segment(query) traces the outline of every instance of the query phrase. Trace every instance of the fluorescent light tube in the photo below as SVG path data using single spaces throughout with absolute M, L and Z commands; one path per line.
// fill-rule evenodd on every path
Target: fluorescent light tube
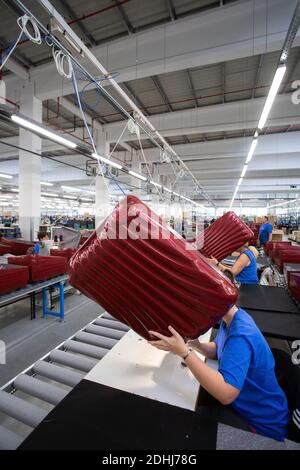
M 73 149 L 77 148 L 77 144 L 74 143 L 55 133 L 38 125 L 20 117 L 20 116 L 12 114 L 11 119 L 12 121 L 27 129 L 37 133 L 44 137 L 54 141 L 70 148 Z
M 88 198 L 82 197 L 80 198 L 82 201 L 93 202 L 93 200 Z
M 118 169 L 122 169 L 122 165 L 121 165 L 110 160 L 106 158 L 95 153 L 94 154 L 93 152 L 92 157 L 103 162 L 104 163 L 108 164 L 108 165 Z
M 42 182 L 41 180 L 40 184 L 44 186 L 50 186 L 48 187 L 55 185 L 53 183 L 47 182 Z
M 247 165 L 251 160 L 253 156 L 258 140 L 257 139 L 253 139 L 247 156 L 245 164 Z
M 243 179 L 241 176 L 238 181 L 237 186 L 238 188 L 240 186 L 243 180 Z
M 64 195 L 63 198 L 66 199 L 73 200 L 77 200 L 77 198 L 76 197 Z
M 75 187 L 67 186 L 62 185 L 61 188 L 65 190 L 80 192 L 81 191 L 80 189 Z
M 241 178 L 244 178 L 245 175 L 248 167 L 249 166 L 245 164 L 242 171 L 241 176 Z
M 4 174 L 0 173 L 0 178 L 11 179 L 14 177 L 12 175 Z
M 129 174 L 143 181 L 147 181 L 147 178 L 146 177 L 131 170 L 129 170 Z
M 171 192 L 173 191 L 168 188 L 164 187 L 164 189 L 163 187 L 164 191 L 168 192 L 169 193 L 173 193 Z
M 59 194 L 55 193 L 41 192 L 41 195 L 44 196 L 54 197 L 58 197 L 58 195 Z
M 174 195 L 179 197 L 179 194 L 175 192 L 173 192 Z
M 151 179 L 150 184 L 151 184 L 157 187 L 161 188 L 162 186 L 162 185 L 152 180 Z
M 272 84 L 267 97 L 261 116 L 258 124 L 258 128 L 261 130 L 264 127 L 270 111 L 280 86 L 284 75 L 286 71 L 286 65 L 280 65 L 277 69 L 275 75 L 273 79 Z
M 19 189 L 14 188 L 9 191 L 14 192 L 19 193 Z

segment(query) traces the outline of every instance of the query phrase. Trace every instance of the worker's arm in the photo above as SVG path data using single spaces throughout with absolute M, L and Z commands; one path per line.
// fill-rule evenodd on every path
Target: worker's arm
M 186 359 L 186 364 L 195 377 L 208 392 L 215 398 L 223 404 L 227 405 L 231 403 L 236 399 L 240 392 L 240 390 L 226 382 L 220 372 L 213 369 L 208 366 L 192 351 Z M 172 336 L 168 337 L 157 332 L 151 331 L 149 333 L 159 339 L 155 341 L 149 341 L 150 344 L 162 350 L 172 352 L 184 358 L 187 353 L 188 348 L 183 339 L 170 325 L 169 328 Z
M 187 341 L 187 345 L 192 348 L 196 350 L 207 358 L 214 359 L 218 358 L 217 357 L 217 352 L 216 343 L 214 342 L 201 342 L 198 339 Z
M 227 271 L 231 272 L 234 277 L 238 275 L 244 268 L 250 264 L 250 260 L 246 254 L 241 254 L 233 266 L 228 266 L 224 265 L 216 260 L 215 258 L 210 258 L 210 262 L 216 266 L 223 272 L 227 270 Z

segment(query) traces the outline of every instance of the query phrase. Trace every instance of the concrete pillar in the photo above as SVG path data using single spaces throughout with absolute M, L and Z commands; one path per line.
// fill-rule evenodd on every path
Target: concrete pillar
M 95 192 L 96 190 L 95 201 L 95 226 L 97 227 L 102 220 L 107 216 L 111 208 L 109 204 L 109 193 L 107 188 L 109 185 L 109 179 L 105 178 L 105 182 L 99 167 L 96 171 L 100 174 L 96 176 Z M 108 158 L 110 146 L 107 138 L 107 133 L 99 128 L 96 133 L 95 139 L 95 143 L 98 153 Z
M 36 239 L 39 230 L 40 218 L 40 198 L 41 188 L 40 184 L 41 174 L 41 157 L 36 155 L 31 154 L 19 149 L 19 223 L 23 238 L 30 240 Z M 20 113 L 42 124 L 42 101 L 36 98 L 33 85 L 29 83 L 21 90 Z M 20 128 L 19 143 L 20 147 L 41 154 L 42 142 L 41 138 L 26 130 Z

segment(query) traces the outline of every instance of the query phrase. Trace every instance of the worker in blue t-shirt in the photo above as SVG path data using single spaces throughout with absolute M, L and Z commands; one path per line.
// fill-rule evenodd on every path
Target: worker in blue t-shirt
M 269 220 L 267 216 L 265 216 L 264 219 L 264 223 L 260 226 L 259 233 L 259 238 L 260 244 L 262 247 L 269 241 L 271 241 L 271 237 L 273 228 L 272 224 L 269 223 Z
M 229 271 L 235 278 L 241 284 L 258 284 L 259 281 L 257 273 L 257 264 L 256 259 L 258 255 L 258 251 L 253 247 L 249 247 L 249 243 L 245 243 L 242 247 L 236 250 L 240 255 L 232 266 L 228 266 L 219 262 L 213 257 L 209 258 L 208 261 L 218 267 L 222 272 Z
M 165 336 L 153 331 L 148 332 L 157 339 L 148 342 L 159 349 L 172 352 L 181 357 L 195 377 L 212 396 L 224 405 L 231 405 L 245 421 L 249 425 L 249 430 L 280 441 L 285 440 L 287 433 L 287 426 L 290 418 L 286 396 L 278 384 L 274 370 L 275 362 L 271 351 L 264 337 L 253 320 L 244 310 L 233 305 L 224 316 L 216 337 L 214 341 L 202 343 L 197 340 L 187 342 L 169 325 L 169 330 L 172 336 Z M 194 349 L 208 358 L 219 360 L 218 370 L 213 369 L 194 353 Z

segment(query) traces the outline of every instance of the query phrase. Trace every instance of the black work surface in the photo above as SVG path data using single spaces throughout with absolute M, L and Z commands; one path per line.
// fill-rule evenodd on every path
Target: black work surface
M 104 450 L 112 449 L 117 450 L 143 450 L 154 449 L 159 450 L 174 449 L 181 450 L 192 449 L 196 450 L 209 449 L 216 449 L 217 429 L 217 424 L 209 415 L 208 408 L 201 407 L 195 412 L 169 405 L 105 386 L 83 379 L 68 395 L 60 404 L 55 407 L 45 419 L 27 438 L 18 449 L 30 450 L 43 449 L 81 450 L 85 449 Z
M 274 313 L 263 311 L 247 309 L 247 313 L 252 317 L 262 333 L 266 336 L 283 339 L 291 341 L 300 338 L 300 314 L 298 315 L 287 313 Z
M 280 312 L 295 313 L 300 314 L 300 312 L 297 306 L 293 301 L 284 288 L 278 287 L 255 285 L 240 285 L 239 294 L 238 305 L 247 311 L 249 310 L 247 309 L 271 312 L 271 313 Z

